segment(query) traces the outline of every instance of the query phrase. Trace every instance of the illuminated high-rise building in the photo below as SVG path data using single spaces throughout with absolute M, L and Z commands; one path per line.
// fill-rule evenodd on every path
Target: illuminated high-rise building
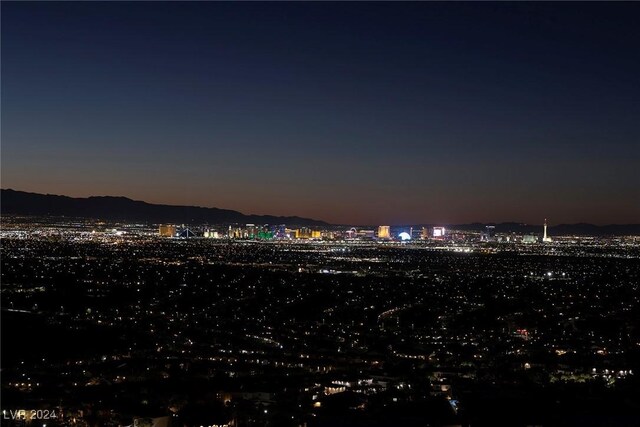
M 159 227 L 159 235 L 163 237 L 172 237 L 176 236 L 176 226 L 174 225 L 169 225 L 161 224 Z
M 543 242 L 552 242 L 552 240 L 549 236 L 548 238 L 547 229 L 547 219 L 545 218 L 543 229 Z
M 275 229 L 274 233 L 275 237 L 279 239 L 283 239 L 287 237 L 287 230 L 285 225 L 283 224 L 275 227 Z
M 481 241 L 485 241 L 490 242 L 495 240 L 495 226 L 489 225 L 485 227 L 485 231 L 481 233 Z
M 433 231 L 432 236 L 435 238 L 444 238 L 445 234 L 445 228 L 443 227 L 433 227 Z
M 409 233 L 411 237 L 411 239 L 420 239 L 422 235 L 421 229 L 412 227 L 410 227 L 410 229 Z
M 290 230 L 291 234 L 291 236 L 295 238 L 296 239 L 308 239 L 312 237 L 312 230 L 306 227 L 301 227 L 303 228 Z
M 427 240 L 428 238 L 428 231 L 427 227 L 422 227 L 421 234 L 421 239 L 423 240 Z
M 306 227 L 302 227 L 302 228 L 298 230 L 296 234 L 296 238 L 303 239 L 308 239 L 312 237 L 312 231 L 310 228 Z
M 378 238 L 381 239 L 389 239 L 391 238 L 390 231 L 390 226 L 379 226 L 378 229 Z
M 220 237 L 218 232 L 217 231 L 205 230 L 204 233 L 204 238 L 214 238 L 216 239 Z

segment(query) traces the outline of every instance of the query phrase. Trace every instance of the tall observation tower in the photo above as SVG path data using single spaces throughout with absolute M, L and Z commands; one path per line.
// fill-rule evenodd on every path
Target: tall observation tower
M 546 217 L 544 221 L 543 232 L 543 237 L 542 241 L 545 242 L 552 242 L 552 240 L 547 234 L 547 221 Z

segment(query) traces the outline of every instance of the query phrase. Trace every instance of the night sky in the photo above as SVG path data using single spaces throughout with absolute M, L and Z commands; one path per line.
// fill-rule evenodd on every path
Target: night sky
M 250 213 L 306 216 L 337 223 L 370 224 L 498 222 L 519 221 L 540 224 L 546 216 L 552 223 L 640 223 L 640 3 L 248 3 L 2 2 L 2 188 L 75 196 L 120 195 L 156 203 L 214 206 Z

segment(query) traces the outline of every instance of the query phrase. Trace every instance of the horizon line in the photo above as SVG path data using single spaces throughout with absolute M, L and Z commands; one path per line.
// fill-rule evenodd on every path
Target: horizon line
M 321 222 L 334 226 L 348 226 L 371 227 L 387 226 L 394 227 L 425 226 L 456 226 L 485 225 L 485 226 L 510 224 L 522 226 L 538 226 L 543 227 L 548 218 L 542 218 L 543 222 L 539 224 L 522 221 L 511 220 L 499 222 L 495 221 L 481 222 L 483 221 L 460 222 L 436 222 L 396 223 L 373 224 L 355 223 L 334 223 L 324 220 L 295 215 L 254 214 L 256 213 L 247 214 L 235 209 L 212 206 L 207 206 L 193 205 L 150 202 L 144 200 L 136 199 L 123 195 L 101 195 L 79 196 L 71 196 L 63 194 L 46 193 L 42 193 L 31 191 L 19 190 L 12 188 L 0 188 L 1 191 L 10 191 L 45 196 L 53 196 L 74 199 L 107 198 L 119 198 L 150 205 L 159 206 L 182 207 L 204 209 L 215 209 L 236 212 L 246 216 L 267 216 L 283 218 L 297 218 Z M 585 225 L 597 227 L 622 226 L 635 226 L 640 225 L 640 223 L 615 223 L 597 224 L 581 221 L 576 222 L 564 222 L 553 225 L 548 225 L 549 227 Z

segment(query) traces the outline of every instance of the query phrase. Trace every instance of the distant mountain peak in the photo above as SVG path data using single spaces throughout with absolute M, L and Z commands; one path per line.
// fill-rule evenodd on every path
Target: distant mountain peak
M 294 216 L 252 215 L 246 215 L 234 210 L 193 206 L 181 206 L 154 204 L 135 200 L 122 196 L 92 196 L 85 198 L 75 198 L 61 195 L 43 194 L 20 191 L 12 189 L 2 189 L 0 202 L 1 214 L 8 214 L 42 216 L 60 216 L 94 218 L 125 221 L 138 221 L 152 223 L 246 223 L 283 224 L 311 226 L 329 225 L 325 222 L 313 219 Z

